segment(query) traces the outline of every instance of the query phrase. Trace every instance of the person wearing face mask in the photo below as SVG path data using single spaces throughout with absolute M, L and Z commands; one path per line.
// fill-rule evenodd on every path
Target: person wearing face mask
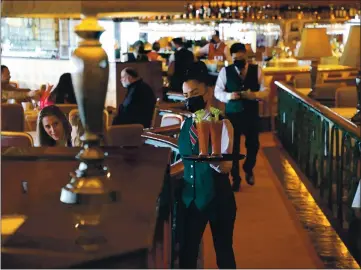
M 198 56 L 208 55 L 208 60 L 215 60 L 226 61 L 226 59 L 230 65 L 232 62 L 232 58 L 231 58 L 228 46 L 223 42 L 221 41 L 218 30 L 215 30 L 209 43 L 202 47 L 198 52 Z
M 153 91 L 150 86 L 146 83 L 139 77 L 138 73 L 135 69 L 131 68 L 126 68 L 121 71 L 121 82 L 123 86 L 127 91 L 125 98 L 123 102 L 118 109 L 118 113 L 114 119 L 111 125 L 138 124 L 142 124 L 144 128 L 148 128 L 151 126 L 151 122 L 156 102 L 156 98 Z
M 177 213 L 177 235 L 179 235 L 180 252 L 179 257 L 179 268 L 196 269 L 200 243 L 206 226 L 209 222 L 213 237 L 217 260 L 217 264 L 219 268 L 235 269 L 236 265 L 233 249 L 233 232 L 236 213 L 236 204 L 229 180 L 229 172 L 232 165 L 232 161 L 218 162 L 219 163 L 197 162 L 183 159 L 184 169 L 183 183 L 181 189 Z M 204 118 L 210 116 L 209 94 L 205 84 L 200 76 L 195 72 L 189 72 L 190 76 L 186 80 L 183 85 L 183 94 L 186 99 L 186 107 L 188 111 L 195 113 L 199 110 L 204 109 L 206 113 Z M 199 155 L 199 150 L 196 124 L 193 117 L 188 117 L 181 125 L 181 129 L 178 141 L 179 151 L 182 156 L 189 155 Z M 221 141 L 221 149 L 224 154 L 232 152 L 233 142 L 233 129 L 232 125 L 228 119 L 223 119 L 223 127 Z
M 257 65 L 247 63 L 247 54 L 245 45 L 241 43 L 236 43 L 231 46 L 230 50 L 233 60 L 233 64 L 227 67 L 222 68 L 218 76 L 215 88 L 215 97 L 220 101 L 225 103 L 226 116 L 231 122 L 234 128 L 234 138 L 233 153 L 238 154 L 240 150 L 240 137 L 243 133 L 245 137 L 245 145 L 247 150 L 246 159 L 243 165 L 243 169 L 246 177 L 246 182 L 250 185 L 254 185 L 254 178 L 253 169 L 256 163 L 256 158 L 259 147 L 259 125 L 258 100 L 267 100 L 269 93 L 269 89 L 264 84 L 263 73 L 261 68 Z M 231 174 L 233 178 L 233 191 L 239 191 L 241 180 L 239 169 L 239 160 L 234 159 Z
M 174 52 L 169 58 L 168 69 L 168 74 L 171 90 L 177 92 L 182 92 L 182 86 L 185 79 L 187 70 L 190 68 L 194 61 L 194 56 L 192 52 L 184 48 L 184 44 L 182 38 L 174 38 L 171 43 L 172 43 L 172 48 Z
M 140 39 L 133 44 L 134 51 L 131 53 L 127 53 L 125 56 L 124 62 L 147 62 L 148 60 L 148 58 L 146 54 L 145 53 L 144 44 Z

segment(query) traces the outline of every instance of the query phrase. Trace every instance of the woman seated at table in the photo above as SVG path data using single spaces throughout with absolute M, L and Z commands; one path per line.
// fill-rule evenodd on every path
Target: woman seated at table
M 54 105 L 50 105 L 42 109 L 39 114 L 37 124 L 37 141 L 40 146 L 61 146 L 72 147 L 71 134 L 72 128 L 69 122 L 66 117 L 63 113 L 58 107 Z
M 52 92 L 50 93 L 48 98 L 49 104 L 51 103 L 60 104 L 77 104 L 74 91 L 71 75 L 70 73 L 65 73 L 60 76 L 59 82 Z

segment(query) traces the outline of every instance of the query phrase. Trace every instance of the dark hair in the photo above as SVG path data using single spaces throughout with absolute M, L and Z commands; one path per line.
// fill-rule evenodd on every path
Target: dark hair
M 1 73 L 4 69 L 8 69 L 9 68 L 5 65 L 1 65 Z
M 145 52 L 145 48 L 144 50 L 145 46 L 144 44 L 141 40 L 137 40 L 139 41 L 136 41 L 133 45 L 134 50 L 136 47 L 139 47 L 139 51 L 137 51 L 141 54 L 144 54 Z
M 182 38 L 178 37 L 179 38 L 174 38 L 172 39 L 173 43 L 181 46 L 183 45 L 183 41 Z
M 194 43 L 190 40 L 187 40 L 184 44 L 185 48 L 187 49 L 192 48 L 193 44 Z
M 138 72 L 133 68 L 128 67 L 124 69 L 124 70 L 127 74 L 133 78 L 138 78 L 139 76 Z
M 157 52 L 160 50 L 160 43 L 158 42 L 154 42 L 152 46 L 152 49 Z
M 197 61 L 199 62 L 192 63 L 190 67 L 187 69 L 186 74 L 185 81 L 194 80 L 199 81 L 197 82 L 208 84 L 208 71 L 207 67 L 205 63 L 201 61 Z
M 213 36 L 214 35 L 219 37 L 220 35 L 219 36 L 219 31 L 218 30 L 214 30 Z
M 144 43 L 140 40 L 137 40 L 133 45 L 133 47 L 141 46 L 144 47 Z
M 244 44 L 242 43 L 235 43 L 231 46 L 230 51 L 231 54 L 239 52 L 246 52 L 246 48 Z
M 73 104 L 77 104 L 77 103 L 72 82 L 71 74 L 69 73 L 65 73 L 60 76 L 59 81 L 57 85 L 53 91 L 51 93 L 49 99 L 57 104 L 62 104 L 66 103 Z
M 61 110 L 57 106 L 53 105 L 51 105 L 46 107 L 41 110 L 38 116 L 37 123 L 37 140 L 40 146 L 54 146 L 56 145 L 56 141 L 48 135 L 44 128 L 43 123 L 42 121 L 44 117 L 50 116 L 54 116 L 58 118 L 63 126 L 66 139 L 68 147 L 69 146 L 71 146 L 71 131 L 72 129 L 70 124 L 68 120 Z

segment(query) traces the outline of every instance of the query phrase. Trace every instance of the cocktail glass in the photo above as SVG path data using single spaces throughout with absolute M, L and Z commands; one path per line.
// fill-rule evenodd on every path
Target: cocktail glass
M 221 142 L 222 132 L 223 122 L 221 121 L 212 121 L 210 126 L 210 130 L 212 147 L 212 156 L 222 156 L 221 153 Z
M 211 122 L 209 121 L 202 121 L 198 123 L 197 124 L 198 139 L 199 145 L 199 156 L 207 156 L 209 153 L 209 144 L 210 130 Z

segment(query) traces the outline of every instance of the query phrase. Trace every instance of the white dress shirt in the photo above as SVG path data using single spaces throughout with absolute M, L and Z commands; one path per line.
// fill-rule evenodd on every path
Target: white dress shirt
M 232 154 L 233 150 L 233 127 L 231 123 L 228 119 L 224 119 L 222 120 L 223 124 L 222 130 L 221 145 L 221 153 L 224 154 Z M 232 165 L 232 161 L 223 161 L 221 162 L 214 162 L 210 163 L 210 166 L 219 173 L 228 173 L 231 171 Z M 203 119 L 206 119 L 210 114 L 210 113 L 206 108 L 206 113 Z M 181 129 L 182 129 L 184 122 L 184 120 L 181 125 Z M 195 117 L 195 115 L 193 115 L 193 120 Z
M 224 103 L 227 103 L 231 98 L 232 93 L 228 92 L 226 92 L 226 84 L 227 82 L 226 69 L 224 66 L 219 73 L 216 84 L 214 92 L 216 98 L 220 101 Z M 260 85 L 260 89 L 258 92 L 254 92 L 256 99 L 266 100 L 267 99 L 269 94 L 269 90 L 264 84 L 264 78 L 262 70 L 260 66 L 258 66 L 258 82 Z M 240 71 L 235 65 L 234 68 L 236 69 L 236 73 L 240 75 Z M 248 68 L 248 63 L 245 68 L 245 74 L 247 74 Z
M 213 44 L 208 43 L 208 44 L 199 49 L 198 54 L 201 55 L 208 55 L 209 53 L 209 46 L 216 46 L 215 48 L 217 49 L 220 44 L 221 43 Z M 230 51 L 227 45 L 226 44 L 224 50 L 224 54 L 226 58 L 227 59 L 223 59 L 228 61 L 228 64 L 232 64 L 233 62 L 232 58 L 230 54 Z

